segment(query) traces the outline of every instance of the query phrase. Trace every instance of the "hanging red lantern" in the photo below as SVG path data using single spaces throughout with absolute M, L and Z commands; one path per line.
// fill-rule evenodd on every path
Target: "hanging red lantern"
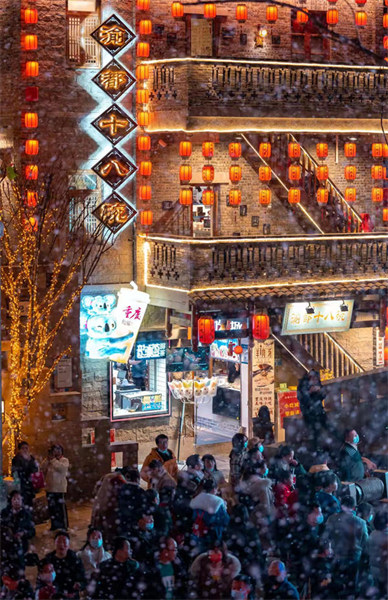
M 317 202 L 322 205 L 327 204 L 329 197 L 328 190 L 325 188 L 318 188 L 317 193 Z
M 229 169 L 229 178 L 232 183 L 235 183 L 241 180 L 242 176 L 242 170 L 241 166 L 237 165 L 231 165 Z
M 192 167 L 189 165 L 181 165 L 179 169 L 179 176 L 181 183 L 189 182 L 192 178 Z
M 142 226 L 151 226 L 153 221 L 153 212 L 150 210 L 144 210 L 140 212 L 140 222 Z
M 136 4 L 137 10 L 144 11 L 148 11 L 150 8 L 150 0 L 137 0 Z
M 338 24 L 339 18 L 338 10 L 336 9 L 329 9 L 326 14 L 326 20 L 327 24 L 331 26 L 336 26 L 334 25 Z
M 371 175 L 373 179 L 385 179 L 386 169 L 381 165 L 373 165 L 371 169 Z
M 290 181 L 296 181 L 300 180 L 301 176 L 301 166 L 299 165 L 290 165 L 288 169 L 288 177 Z
M 139 104 L 147 104 L 149 101 L 149 91 L 146 89 L 137 89 L 136 92 L 136 102 Z
M 202 317 L 198 319 L 198 338 L 201 344 L 211 344 L 215 339 L 215 324 L 213 319 L 209 317 Z
M 235 345 L 233 349 L 233 353 L 237 355 L 241 355 L 243 353 L 243 349 L 241 345 Z
M 241 145 L 240 143 L 230 143 L 229 146 L 229 156 L 233 159 L 237 159 L 241 157 L 242 150 Z
M 192 204 L 193 198 L 193 196 L 192 189 L 188 189 L 184 188 L 186 189 L 181 189 L 179 193 L 179 203 L 184 206 L 188 206 Z
M 34 164 L 30 164 L 25 166 L 25 178 L 29 180 L 36 180 L 38 177 L 38 166 Z
M 152 197 L 152 189 L 150 185 L 140 185 L 139 188 L 139 194 L 140 200 L 145 201 L 150 201 Z
M 346 187 L 344 195 L 346 201 L 351 203 L 356 201 L 356 188 L 352 187 Z
M 38 196 L 37 192 L 33 191 L 27 191 L 26 198 L 26 205 L 29 207 L 34 207 L 37 205 L 38 201 Z
M 271 181 L 272 177 L 272 172 L 271 168 L 267 165 L 265 166 L 260 166 L 259 169 L 259 180 L 263 182 Z
M 260 189 L 259 192 L 259 205 L 263 206 L 267 206 L 270 205 L 271 201 L 271 190 L 267 189 Z
M 37 77 L 39 74 L 39 63 L 36 61 L 27 61 L 25 67 L 25 71 L 26 77 Z
M 378 203 L 382 202 L 384 197 L 384 192 L 383 188 L 379 187 L 374 187 L 372 188 L 371 197 L 373 202 Z
M 328 144 L 324 143 L 318 143 L 316 146 L 316 151 L 318 158 L 322 159 L 322 160 L 327 158 L 328 154 Z
M 367 0 L 355 0 L 356 4 L 360 6 L 364 6 L 365 5 Z
M 25 128 L 36 128 L 38 125 L 38 114 L 36 113 L 28 112 L 24 114 L 24 116 L 23 120 Z
M 345 168 L 344 174 L 347 181 L 352 181 L 356 179 L 357 175 L 357 167 L 353 165 L 346 165 Z
M 139 81 L 148 80 L 149 78 L 149 65 L 138 65 L 136 68 L 135 75 L 136 73 L 136 79 Z
M 271 5 L 266 7 L 266 17 L 267 21 L 271 24 L 273 24 L 277 21 L 278 17 L 278 7 L 275 5 Z
M 328 0 L 329 4 L 336 4 L 338 0 Z
M 39 151 L 39 141 L 35 139 L 30 139 L 25 141 L 25 154 L 30 155 L 37 155 Z
M 383 222 L 388 222 L 388 208 L 384 208 L 383 210 L 383 214 L 382 216 L 383 218 Z
M 247 20 L 248 16 L 248 12 L 247 7 L 245 4 L 238 4 L 236 7 L 236 20 L 241 23 L 243 23 Z
M 204 190 L 202 193 L 202 201 L 203 205 L 208 206 L 210 206 L 214 204 L 215 198 L 215 194 L 213 190 L 209 188 L 209 189 Z
M 237 189 L 231 189 L 229 192 L 229 206 L 237 206 L 241 204 L 242 194 L 241 195 L 241 190 Z
M 288 192 L 288 202 L 291 204 L 296 204 L 300 203 L 301 196 L 301 192 L 300 189 L 296 188 L 290 188 Z
M 214 19 L 216 16 L 216 5 L 213 3 L 208 3 L 204 5 L 204 17 L 208 19 Z
M 366 26 L 367 24 L 367 13 L 364 11 L 357 11 L 355 14 L 355 25 L 358 27 L 362 28 Z
M 147 19 L 146 19 L 139 21 L 139 33 L 142 35 L 150 35 L 152 32 L 152 24 L 151 20 Z
M 306 24 L 308 21 L 308 12 L 306 8 L 305 11 L 300 11 L 298 10 L 296 14 L 296 22 L 299 24 Z
M 254 314 L 252 318 L 252 334 L 254 339 L 261 340 L 265 340 L 269 338 L 270 332 L 270 326 L 269 319 L 268 315 L 264 314 Z
M 288 145 L 288 155 L 291 160 L 294 160 L 299 158 L 301 154 L 301 148 L 299 143 L 295 142 L 290 142 Z
M 184 16 L 184 7 L 182 3 L 180 2 L 173 2 L 171 6 L 171 13 L 173 18 L 176 19 L 182 19 Z
M 145 177 L 147 177 L 151 176 L 152 172 L 152 162 L 150 161 L 141 161 L 140 163 L 139 170 L 139 174 Z
M 212 158 L 214 155 L 214 143 L 212 142 L 204 142 L 202 145 L 202 155 L 206 158 Z
M 22 39 L 22 47 L 25 51 L 29 51 L 36 50 L 38 47 L 38 40 L 37 35 L 28 34 L 30 35 L 25 35 Z
M 388 144 L 386 143 L 384 143 L 383 146 L 383 158 L 388 158 Z
M 372 146 L 372 154 L 373 158 L 381 158 L 383 155 L 383 144 L 381 143 L 373 143 Z
M 187 158 L 191 156 L 192 152 L 192 143 L 189 141 L 181 141 L 179 145 L 179 153 L 182 158 Z
M 384 28 L 388 28 L 388 13 L 385 13 L 383 16 L 383 26 Z
M 321 165 L 316 168 L 316 175 L 318 180 L 321 181 L 326 181 L 329 177 L 329 170 L 327 165 Z
M 137 114 L 137 122 L 140 127 L 147 127 L 149 126 L 150 118 L 150 113 L 146 111 L 138 111 Z
M 137 139 L 137 149 L 140 151 L 149 151 L 151 148 L 151 137 L 148 135 L 143 134 L 145 135 L 139 135 Z
M 211 165 L 204 165 L 202 168 L 202 178 L 205 183 L 209 183 L 213 182 L 215 173 L 214 167 Z
M 38 101 L 39 97 L 39 88 L 36 86 L 27 86 L 25 89 L 25 101 L 28 102 L 33 102 Z
M 23 10 L 22 11 L 22 18 L 25 24 L 36 24 L 38 21 L 38 13 L 37 9 L 33 8 L 28 8 Z
M 347 142 L 344 146 L 344 153 L 347 158 L 354 158 L 356 155 L 356 145 L 355 143 Z
M 268 142 L 264 142 L 259 144 L 259 154 L 261 157 L 262 158 L 267 159 L 271 157 L 271 144 Z
M 136 51 L 136 56 L 140 58 L 148 58 L 150 54 L 150 44 L 147 42 L 140 42 L 137 44 Z

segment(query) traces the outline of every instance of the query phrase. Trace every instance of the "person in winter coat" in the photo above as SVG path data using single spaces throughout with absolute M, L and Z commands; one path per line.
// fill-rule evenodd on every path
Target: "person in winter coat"
M 149 483 L 150 487 L 158 492 L 160 496 L 163 496 L 163 493 L 166 488 L 170 489 L 165 491 L 175 490 L 177 484 L 175 480 L 167 471 L 163 464 L 160 460 L 154 459 L 149 463 L 148 468 Z
M 265 580 L 264 588 L 265 592 L 264 596 L 266 600 L 299 600 L 300 596 L 296 587 L 288 581 L 286 568 L 283 562 L 275 560 L 270 563 L 268 570 L 268 574 Z
M 65 597 L 79 598 L 80 591 L 84 590 L 86 586 L 86 580 L 84 568 L 81 560 L 74 551 L 70 549 L 70 539 L 69 534 L 65 531 L 58 531 L 55 536 L 55 550 L 47 554 L 44 559 L 46 562 L 50 562 L 53 566 L 56 574 L 55 583 L 58 593 L 61 598 Z
M 12 460 L 12 475 L 15 479 L 18 478 L 20 482 L 20 490 L 23 500 L 25 508 L 32 509 L 35 493 L 31 479 L 31 475 L 39 470 L 39 466 L 35 458 L 31 455 L 28 443 L 24 441 L 18 444 L 18 452 Z
M 321 382 L 319 372 L 312 370 L 303 376 L 299 382 L 297 390 L 297 395 L 300 407 L 306 427 L 310 435 L 311 446 L 316 450 L 319 446 L 321 434 L 327 429 L 327 417 L 322 403 L 325 398 L 326 394 Z
M 346 429 L 344 435 L 344 443 L 340 451 L 339 458 L 339 472 L 338 474 L 341 480 L 345 482 L 355 482 L 364 478 L 365 476 L 365 467 L 370 471 L 376 469 L 376 464 L 364 457 L 362 457 L 358 449 L 358 445 L 360 441 L 357 431 L 353 429 Z
M 202 487 L 203 491 L 190 501 L 190 506 L 193 511 L 193 540 L 197 549 L 197 553 L 203 552 L 208 549 L 209 540 L 211 536 L 219 541 L 222 539 L 223 532 L 229 521 L 229 516 L 227 512 L 224 500 L 216 495 L 217 489 L 216 482 L 212 479 L 206 479 Z
M 51 600 L 59 597 L 59 592 L 55 582 L 56 576 L 54 565 L 48 560 L 42 560 L 39 565 L 38 575 L 36 585 L 35 600 Z
M 232 449 L 229 456 L 230 472 L 229 481 L 233 488 L 235 488 L 241 479 L 243 470 L 243 466 L 246 456 L 246 452 L 248 444 L 248 437 L 241 433 L 236 433 L 232 439 Z
M 249 520 L 248 510 L 244 505 L 238 504 L 232 510 L 229 524 L 224 532 L 223 539 L 227 546 L 229 552 L 236 556 L 241 563 L 242 571 L 249 574 L 258 582 L 261 580 L 261 572 L 264 566 L 264 559 L 258 531 L 254 525 Z
M 333 598 L 332 579 L 332 564 L 333 552 L 330 540 L 326 539 L 320 539 L 318 545 L 317 554 L 311 557 L 310 585 L 311 589 L 311 597 L 315 600 L 329 600 Z
M 148 467 L 152 460 L 156 460 L 161 461 L 168 474 L 175 480 L 177 480 L 178 470 L 177 460 L 175 454 L 168 447 L 168 436 L 161 434 L 155 438 L 156 447 L 151 450 L 151 451 L 144 460 L 140 474 L 141 478 L 148 483 L 150 488 L 150 483 Z
M 377 588 L 380 598 L 388 598 L 388 571 L 387 567 L 388 559 L 388 514 L 386 510 L 378 511 L 374 519 L 374 525 L 375 529 L 371 534 L 368 540 L 367 547 L 370 563 L 370 571 L 373 578 L 374 586 Z
M 24 572 L 25 562 L 25 555 L 28 549 L 29 540 L 35 535 L 35 531 L 30 510 L 23 507 L 23 500 L 20 492 L 15 490 L 10 494 L 8 506 L 1 511 L 1 556 L 3 567 L 17 569 L 22 573 Z
M 204 481 L 203 464 L 199 454 L 189 455 L 186 461 L 187 470 L 179 471 L 178 479 L 178 483 L 172 505 L 173 518 L 180 533 L 185 534 L 190 534 L 192 527 L 192 511 L 190 504 L 192 498 L 200 492 Z
M 336 496 L 334 495 L 338 488 L 337 477 L 333 472 L 327 471 L 324 478 L 322 479 L 322 483 L 323 489 L 319 490 L 316 494 L 316 498 L 319 503 L 321 507 L 325 522 L 327 521 L 328 517 L 332 514 L 341 512 L 341 506 L 340 502 Z
M 2 573 L 0 592 L 0 600 L 33 600 L 34 596 L 34 593 L 31 585 L 24 575 L 20 573 L 19 569 L 14 569 L 2 564 Z
M 237 558 L 227 551 L 226 545 L 218 542 L 213 542 L 211 547 L 208 551 L 198 555 L 193 562 L 190 569 L 193 585 L 189 594 L 189 598 L 201 598 L 222 600 L 231 597 L 231 590 L 233 579 L 241 572 L 241 564 Z
M 307 591 L 308 581 L 312 571 L 312 561 L 318 552 L 319 538 L 323 521 L 323 514 L 320 506 L 317 502 L 313 502 L 303 513 L 303 519 L 296 523 L 292 530 L 292 540 L 290 544 L 289 558 L 292 566 L 292 574 L 295 580 L 301 586 L 305 585 Z
M 152 577 L 148 580 L 144 597 L 151 600 L 160 599 L 170 600 L 183 598 L 187 597 L 188 573 L 183 563 L 178 556 L 177 544 L 173 538 L 169 537 L 162 537 L 159 541 L 158 553 L 152 568 Z
M 97 580 L 96 590 L 93 597 L 102 600 L 125 600 L 142 597 L 139 589 L 141 575 L 138 562 L 132 559 L 132 553 L 129 541 L 123 537 L 117 537 L 114 543 L 113 554 L 113 558 L 103 562 Z
M 209 479 L 211 478 L 215 480 L 219 492 L 221 488 L 226 485 L 226 481 L 224 475 L 222 471 L 218 470 L 215 457 L 210 454 L 205 454 L 202 459 L 204 466 L 203 470 L 205 479 Z
M 82 560 L 87 580 L 90 581 L 93 575 L 98 574 L 101 563 L 111 558 L 111 554 L 104 549 L 102 534 L 98 529 L 91 527 L 87 533 L 87 539 L 85 544 L 77 554 L 78 557 Z
M 130 480 L 131 474 L 131 469 L 126 472 L 125 478 L 123 472 L 117 470 L 102 477 L 97 484 L 95 489 L 91 520 L 91 526 L 101 531 L 103 538 L 105 544 L 109 547 L 113 546 L 113 541 L 118 532 L 120 520 L 123 516 L 119 511 L 119 496 L 121 488 Z M 138 485 L 140 480 L 138 471 L 135 469 L 136 474 L 134 475 Z
M 138 515 L 138 522 L 131 529 L 127 538 L 129 540 L 132 551 L 133 558 L 140 563 L 142 571 L 150 569 L 154 562 L 155 553 L 158 549 L 158 537 L 154 529 L 154 520 L 151 508 L 148 508 Z
M 41 469 L 44 474 L 46 485 L 46 493 L 51 523 L 51 530 L 64 529 L 68 529 L 68 521 L 67 510 L 65 500 L 65 495 L 67 491 L 67 480 L 69 468 L 69 460 L 63 456 L 63 447 L 59 444 L 54 444 L 50 449 L 48 453 L 48 457 L 42 462 Z
M 253 435 L 258 438 L 262 439 L 264 444 L 270 444 L 274 443 L 275 439 L 273 429 L 273 425 L 274 425 L 271 421 L 269 408 L 265 405 L 260 407 L 257 417 L 252 419 L 253 429 Z

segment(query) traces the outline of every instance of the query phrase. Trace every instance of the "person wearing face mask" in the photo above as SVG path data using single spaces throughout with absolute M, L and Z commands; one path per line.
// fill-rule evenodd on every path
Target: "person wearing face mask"
M 376 467 L 375 463 L 364 457 L 362 457 L 358 449 L 358 445 L 360 441 L 359 435 L 355 429 L 346 429 L 344 435 L 344 443 L 340 451 L 338 464 L 339 466 L 339 470 L 338 474 L 342 482 L 355 482 L 365 477 L 365 470 L 372 471 L 377 468 Z
M 172 510 L 177 529 L 183 534 L 190 536 L 192 528 L 192 510 L 190 506 L 191 499 L 202 491 L 202 485 L 204 481 L 203 464 L 199 454 L 195 454 L 189 456 L 186 460 L 186 469 L 179 471 L 178 480 L 178 484 L 175 492 L 175 496 L 172 505 Z
M 319 538 L 324 520 L 320 505 L 316 502 L 313 502 L 304 509 L 300 518 L 299 522 L 295 523 L 291 531 L 291 536 L 292 540 L 290 544 L 289 557 L 292 568 L 292 581 L 298 582 L 298 586 L 304 587 L 305 592 L 308 588 L 308 581 L 311 574 L 313 557 L 317 554 L 319 542 Z
M 248 445 L 248 440 L 247 436 L 241 433 L 236 433 L 232 439 L 232 449 L 230 453 L 229 458 L 230 470 L 229 481 L 234 490 L 238 484 L 241 479 L 243 471 L 243 465 L 246 458 L 247 447 Z
M 151 451 L 144 460 L 140 474 L 141 478 L 148 483 L 148 487 L 151 487 L 150 480 L 150 474 L 148 468 L 151 461 L 156 460 L 160 461 L 169 475 L 176 481 L 178 474 L 178 468 L 176 456 L 168 446 L 168 437 L 163 434 L 159 434 L 155 439 L 156 447 L 151 449 Z
M 92 527 L 88 529 L 86 542 L 77 555 L 82 561 L 85 570 L 86 578 L 90 581 L 93 575 L 97 574 L 99 571 L 100 563 L 111 558 L 111 554 L 104 549 L 102 534 L 98 529 Z
M 222 488 L 226 483 L 224 475 L 222 471 L 218 470 L 216 460 L 214 456 L 210 454 L 205 454 L 202 459 L 204 466 L 203 470 L 205 479 L 209 479 L 211 478 L 215 480 L 218 489 Z
M 188 574 L 186 569 L 178 554 L 177 542 L 172 537 L 160 537 L 158 550 L 152 570 L 152 577 L 148 580 L 145 594 L 145 598 L 173 600 L 187 597 Z
M 273 560 L 268 567 L 268 574 L 265 580 L 264 589 L 265 591 L 264 596 L 266 600 L 299 600 L 300 598 L 297 588 L 288 581 L 286 568 L 283 562 L 279 560 Z
M 86 580 L 84 568 L 81 560 L 74 551 L 70 549 L 70 539 L 69 534 L 65 531 L 58 531 L 55 536 L 54 542 L 55 550 L 45 555 L 45 561 L 49 562 L 53 565 L 56 576 L 55 581 L 58 591 L 58 595 L 62 598 L 64 597 L 79 598 L 79 592 L 86 587 Z
M 203 484 L 202 489 L 203 491 L 191 500 L 190 506 L 193 511 L 192 541 L 197 553 L 203 552 L 208 549 L 209 540 L 211 535 L 218 540 L 221 540 L 223 532 L 229 521 L 229 516 L 227 512 L 224 500 L 215 494 L 217 490 L 215 481 L 212 479 L 206 479 Z
M 129 540 L 124 537 L 118 537 L 114 539 L 113 553 L 113 557 L 101 564 L 100 572 L 98 576 L 96 590 L 93 597 L 99 600 L 124 600 L 142 597 L 138 590 L 140 581 L 142 577 L 138 561 L 132 559 L 132 550 Z
M 132 550 L 133 558 L 140 563 L 142 570 L 151 568 L 154 560 L 154 556 L 157 549 L 157 542 L 158 538 L 154 528 L 154 520 L 152 508 L 146 508 L 139 513 L 137 522 L 130 531 L 128 537 Z
M 255 596 L 255 581 L 251 576 L 241 574 L 233 579 L 231 590 L 231 600 L 254 600 Z
M 233 555 L 227 551 L 226 545 L 219 542 L 213 539 L 210 548 L 207 552 L 198 555 L 193 562 L 190 568 L 190 574 L 192 578 L 192 586 L 190 586 L 189 598 L 211 598 L 219 600 L 227 598 L 230 598 L 231 589 L 233 579 L 241 572 L 241 565 L 238 559 Z
M 327 471 L 322 477 L 321 481 L 323 488 L 316 493 L 316 497 L 321 506 L 325 523 L 331 514 L 338 513 L 341 511 L 341 505 L 339 500 L 335 495 L 338 489 L 337 477 L 333 472 Z
M 44 560 L 39 564 L 38 571 L 38 575 L 37 579 L 35 596 L 35 600 L 50 600 L 58 597 L 58 590 L 55 583 L 56 575 L 55 569 L 53 564 L 48 560 Z

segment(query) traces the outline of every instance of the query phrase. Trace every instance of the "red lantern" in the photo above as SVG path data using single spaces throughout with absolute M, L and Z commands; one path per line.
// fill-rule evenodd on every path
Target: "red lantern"
M 193 194 L 191 189 L 181 189 L 179 193 L 179 203 L 182 205 L 187 206 L 192 204 Z
M 151 226 L 153 221 L 153 212 L 150 210 L 144 210 L 140 212 L 140 222 L 142 226 Z
M 139 104 L 147 104 L 149 101 L 149 91 L 146 89 L 140 89 L 136 90 L 136 102 Z
M 152 24 L 151 20 L 147 19 L 143 20 L 142 19 L 139 23 L 139 33 L 142 35 L 150 35 L 152 32 Z
M 317 193 L 317 202 L 322 205 L 327 204 L 329 196 L 328 191 L 326 188 L 318 188 Z
M 35 77 L 39 75 L 39 63 L 36 61 L 27 61 L 25 67 L 25 73 L 27 77 Z
M 265 143 L 260 143 L 259 148 L 259 154 L 262 158 L 266 159 L 271 157 L 271 144 L 267 142 L 263 142 Z
M 25 88 L 25 98 L 26 102 L 33 102 L 38 101 L 39 97 L 39 88 L 36 86 L 29 86 Z
M 328 144 L 324 143 L 318 143 L 316 146 L 316 150 L 318 158 L 323 159 L 327 158 L 328 154 Z
M 233 350 L 234 354 L 239 355 L 241 355 L 243 353 L 243 349 L 241 345 L 237 345 L 235 346 L 234 346 Z
M 150 119 L 150 113 L 146 111 L 138 111 L 137 114 L 137 121 L 139 126 L 142 127 L 146 127 L 149 125 Z
M 229 156 L 233 159 L 237 159 L 241 157 L 242 150 L 241 148 L 241 144 L 239 143 L 230 143 L 229 146 Z
M 36 180 L 38 177 L 38 166 L 34 164 L 30 164 L 25 166 L 25 175 L 26 179 L 31 180 Z
M 152 189 L 150 185 L 140 185 L 139 188 L 139 194 L 140 200 L 145 201 L 150 201 L 152 197 Z
M 208 19 L 214 19 L 216 16 L 216 5 L 212 3 L 208 3 L 204 5 L 204 17 Z
M 297 11 L 296 16 L 296 22 L 299 24 L 306 24 L 308 21 L 308 12 L 306 8 L 305 11 Z
M 352 181 L 356 179 L 357 175 L 357 167 L 353 165 L 347 165 L 345 168 L 345 173 L 344 171 L 345 179 L 348 181 Z
M 290 159 L 294 160 L 299 158 L 301 154 L 301 148 L 299 143 L 295 142 L 290 142 L 288 145 L 288 155 Z
M 300 165 L 290 165 L 288 171 L 288 177 L 290 181 L 296 181 L 300 180 L 301 176 L 301 169 Z
M 260 166 L 259 169 L 259 180 L 263 182 L 266 182 L 271 180 L 272 178 L 272 171 L 270 167 L 268 166 Z
M 199 341 L 203 344 L 210 344 L 214 342 L 215 336 L 215 327 L 214 320 L 209 317 L 202 317 L 198 319 L 198 335 Z
M 151 137 L 148 135 L 139 135 L 137 139 L 137 147 L 139 151 L 149 151 L 151 148 Z
M 202 169 L 202 178 L 205 183 L 209 183 L 213 182 L 215 173 L 214 167 L 211 165 L 204 165 Z
M 383 16 L 383 26 L 384 28 L 388 28 L 388 13 L 385 13 Z
M 335 26 L 338 22 L 339 21 L 339 17 L 338 10 L 336 9 L 329 9 L 326 14 L 326 20 L 327 24 L 331 26 Z
M 357 11 L 355 14 L 355 25 L 362 28 L 366 26 L 367 24 L 367 13 L 364 11 Z
M 264 314 L 254 314 L 252 318 L 252 334 L 254 338 L 258 340 L 265 340 L 269 338 L 270 332 L 270 328 L 269 319 L 268 315 Z
M 34 139 L 29 139 L 31 140 L 26 140 L 25 145 L 25 154 L 30 155 L 37 155 L 39 151 L 39 141 Z
M 356 188 L 352 187 L 347 187 L 345 190 L 345 195 L 344 193 L 345 199 L 346 201 L 351 203 L 356 201 Z
M 38 196 L 37 192 L 31 191 L 27 191 L 26 200 L 26 205 L 29 207 L 34 207 L 37 205 L 38 201 Z
M 206 158 L 212 158 L 214 155 L 214 143 L 212 142 L 204 142 L 202 145 L 202 155 Z
M 189 165 L 181 165 L 179 171 L 179 176 L 181 183 L 188 182 L 192 179 L 192 167 Z
M 384 192 L 383 188 L 377 187 L 373 187 L 372 190 L 371 194 L 372 200 L 373 202 L 378 203 L 382 202 L 384 197 Z
M 139 10 L 144 11 L 148 11 L 150 8 L 150 0 L 137 0 L 136 6 L 138 11 Z
M 328 0 L 329 4 L 336 4 L 338 0 Z
M 388 158 L 388 144 L 384 143 L 383 146 L 383 156 L 384 158 Z
M 182 19 L 184 15 L 184 7 L 182 3 L 180 2 L 173 2 L 171 6 L 171 9 L 172 17 L 176 19 Z
M 356 4 L 360 6 L 364 6 L 365 5 L 367 0 L 355 0 Z
M 271 201 L 271 190 L 267 189 L 260 189 L 259 192 L 259 204 L 262 206 L 266 206 L 270 205 Z
M 385 179 L 386 169 L 381 165 L 373 165 L 371 169 L 371 175 L 373 179 Z
M 301 192 L 300 189 L 296 188 L 290 188 L 288 192 L 288 202 L 291 204 L 296 204 L 300 203 L 301 196 Z
M 357 144 L 348 142 L 349 143 L 345 143 L 344 148 L 344 153 L 347 158 L 354 158 L 356 155 L 356 145 Z
M 27 128 L 36 128 L 38 125 L 38 115 L 39 114 L 35 113 L 28 112 L 24 114 L 24 126 Z
M 383 222 L 388 222 L 388 208 L 384 208 L 383 210 L 383 214 L 382 216 L 383 218 Z
M 136 78 L 138 81 L 147 80 L 149 79 L 149 65 L 138 65 L 135 72 L 136 74 Z
M 231 189 L 229 192 L 229 206 L 237 206 L 241 204 L 241 199 L 242 197 L 241 190 L 237 189 Z
M 247 19 L 248 15 L 247 6 L 244 4 L 238 4 L 236 7 L 236 20 L 241 23 L 244 23 Z
M 38 21 L 38 12 L 36 9 L 32 8 L 28 8 L 24 10 L 22 10 L 22 18 L 25 24 L 36 24 Z
M 232 183 L 235 183 L 241 180 L 242 176 L 242 170 L 241 166 L 237 165 L 234 165 L 229 167 L 229 178 Z
M 266 17 L 267 21 L 271 24 L 273 24 L 277 21 L 278 17 L 278 7 L 275 5 L 271 5 L 266 8 Z
M 373 158 L 381 158 L 383 155 L 383 144 L 381 143 L 373 143 L 372 146 L 372 154 Z
M 321 165 L 316 168 L 316 175 L 318 180 L 321 181 L 326 181 L 329 177 L 329 170 L 327 165 Z
M 30 35 L 25 35 L 22 39 L 22 45 L 23 49 L 27 51 L 36 50 L 38 46 L 38 40 L 37 35 L 32 35 L 28 34 Z
M 141 161 L 140 163 L 139 170 L 139 174 L 145 177 L 147 177 L 151 176 L 152 172 L 152 162 L 150 161 Z
M 202 192 L 202 201 L 203 205 L 210 206 L 214 204 L 215 196 L 215 192 L 211 189 L 207 189 Z
M 139 42 L 137 45 L 136 49 L 136 53 L 137 57 L 142 58 L 148 58 L 150 54 L 150 44 L 147 42 Z
M 179 145 L 179 153 L 182 158 L 187 158 L 191 156 L 192 152 L 192 143 L 189 141 L 181 141 Z

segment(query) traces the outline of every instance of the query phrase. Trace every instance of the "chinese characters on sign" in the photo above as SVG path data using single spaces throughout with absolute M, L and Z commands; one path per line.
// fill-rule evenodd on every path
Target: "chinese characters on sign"
M 128 27 L 115 15 L 111 15 L 108 19 L 103 22 L 91 35 L 99 44 L 113 56 L 125 48 L 129 43 L 133 42 L 136 37 L 132 30 Z
M 120 185 L 129 177 L 134 174 L 138 168 L 121 153 L 117 149 L 113 149 L 95 165 L 93 166 L 93 170 L 107 183 L 114 189 Z
M 135 121 L 116 105 L 112 105 L 91 124 L 114 145 L 116 144 L 126 137 L 129 133 L 135 129 L 137 125 Z
M 99 220 L 114 234 L 118 233 L 125 225 L 131 221 L 136 214 L 136 212 L 134 208 L 125 202 L 125 200 L 115 193 L 113 193 L 96 208 L 93 212 L 94 216 Z
M 274 372 L 274 366 L 275 348 L 273 339 L 269 339 L 262 342 L 255 340 L 252 350 L 252 417 L 256 417 L 261 406 L 267 405 L 270 412 L 271 420 L 274 420 L 275 393 Z
M 115 101 L 117 99 L 126 91 L 132 87 L 136 81 L 132 74 L 129 72 L 117 62 L 114 60 L 107 65 L 103 67 L 100 71 L 93 79 L 94 83 Z
M 333 301 L 326 301 L 291 303 L 286 305 L 283 322 L 282 335 L 296 335 L 306 333 L 314 333 L 347 331 L 350 326 L 354 300 L 335 300 Z M 307 307 L 310 312 L 305 312 Z
M 135 360 L 150 359 L 157 359 L 166 357 L 166 342 L 138 342 L 135 347 Z
M 285 417 L 297 415 L 301 413 L 298 399 L 297 398 L 297 391 L 291 390 L 293 391 L 283 391 L 277 393 L 279 411 L 280 421 L 280 427 L 283 428 L 283 422 Z

